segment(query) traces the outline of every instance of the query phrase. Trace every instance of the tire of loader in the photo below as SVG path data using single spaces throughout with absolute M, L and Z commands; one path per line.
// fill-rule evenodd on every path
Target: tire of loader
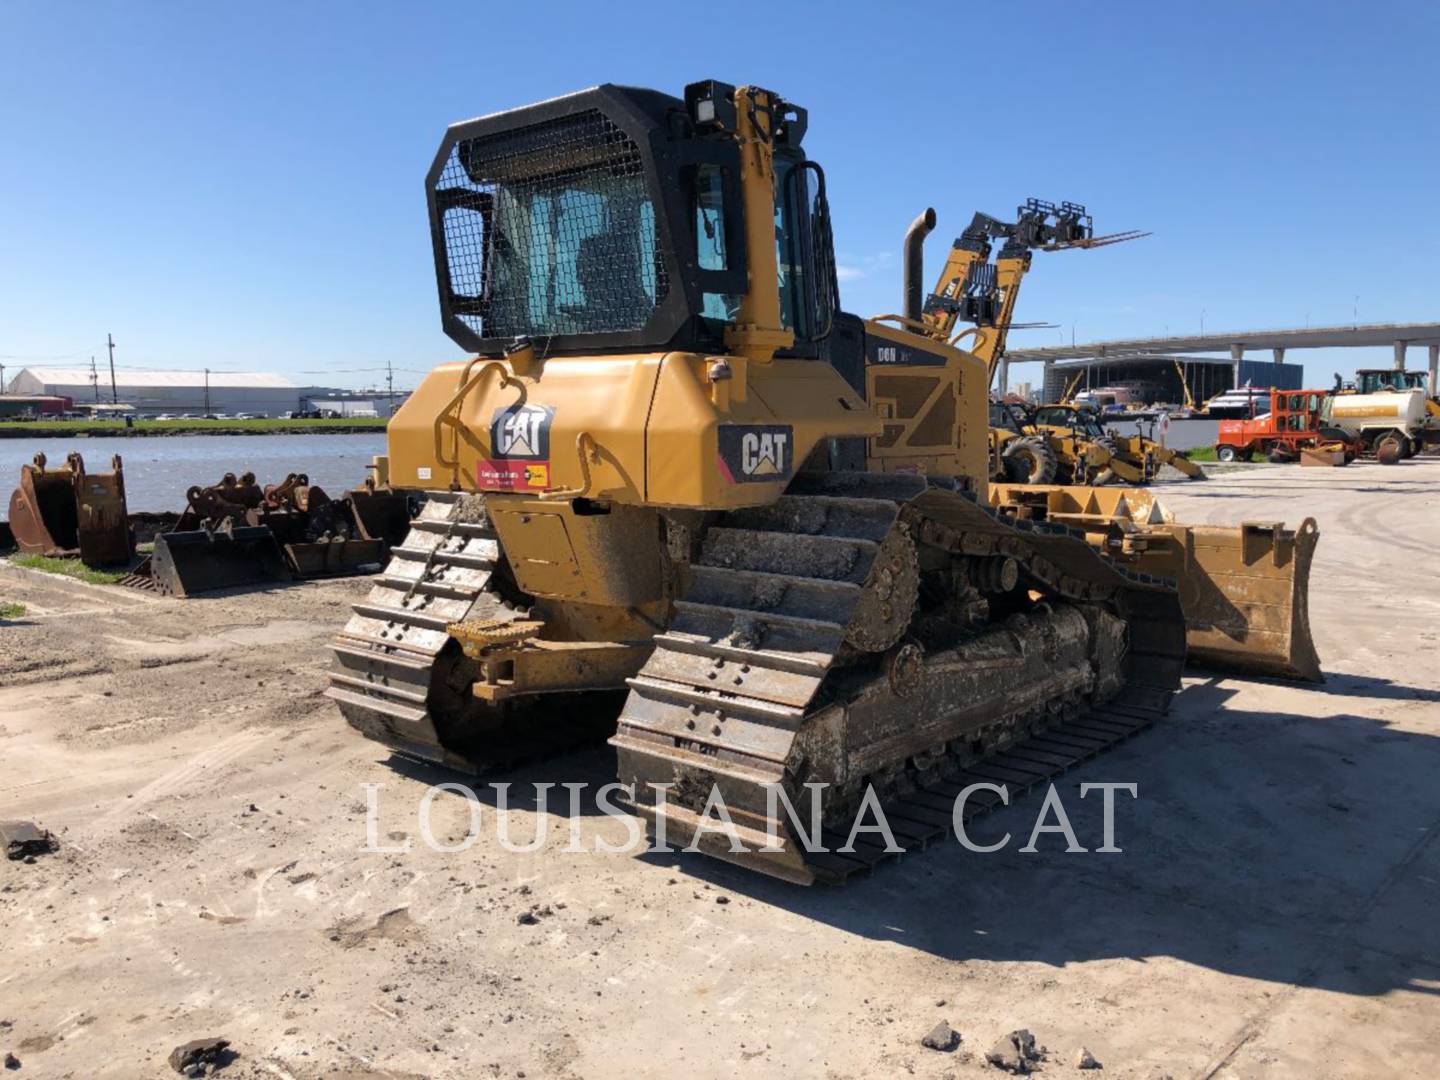
M 1239 454 L 1234 446 L 1227 444 L 1221 444 L 1216 449 L 1216 454 L 1217 458 L 1220 462 L 1229 463 L 1236 461 Z
M 1013 482 L 1032 484 L 1047 484 L 1055 482 L 1059 464 L 1053 449 L 1040 437 L 1024 437 L 1010 442 L 1003 451 L 1002 458 L 1007 474 L 1012 477 Z

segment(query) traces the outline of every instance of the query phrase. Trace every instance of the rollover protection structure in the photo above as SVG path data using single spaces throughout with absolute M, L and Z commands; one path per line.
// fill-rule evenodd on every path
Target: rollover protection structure
M 396 487 L 428 490 L 428 502 L 337 640 L 330 695 L 353 726 L 399 753 L 474 772 L 556 749 L 588 735 L 586 717 L 605 720 L 636 809 L 681 836 L 718 792 L 747 839 L 779 838 L 766 852 L 707 840 L 707 851 L 792 881 L 840 880 L 880 855 L 820 853 L 768 810 L 776 786 L 798 807 L 810 782 L 826 784 L 818 811 L 826 827 L 844 820 L 873 789 L 921 841 L 950 820 L 934 806 L 962 773 L 1032 783 L 1133 732 L 1164 712 L 1185 660 L 1186 619 L 1177 587 L 1059 522 L 1025 518 L 1020 502 L 991 503 L 984 359 L 915 331 L 908 316 L 889 326 L 841 310 L 823 171 L 802 150 L 808 114 L 770 91 L 702 81 L 682 97 L 610 85 L 451 126 L 426 180 L 444 329 L 473 357 L 435 368 L 390 422 L 388 459 L 378 470 Z

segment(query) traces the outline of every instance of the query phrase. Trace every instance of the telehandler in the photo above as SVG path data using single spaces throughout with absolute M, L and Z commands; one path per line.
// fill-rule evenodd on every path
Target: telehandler
M 1032 252 L 1095 248 L 1140 238 L 1149 234 L 1133 231 L 1095 237 L 1092 216 L 1077 202 L 1054 203 L 1032 198 L 1018 208 L 1013 224 L 979 212 L 952 246 L 934 291 L 923 303 L 921 319 L 910 327 L 923 334 L 955 345 L 969 337 L 968 351 L 985 361 L 992 378 L 1004 354 L 1021 283 L 1032 265 Z M 1205 479 L 1202 469 L 1180 453 L 1139 435 L 1127 436 L 1105 429 L 1096 410 L 1071 401 L 1079 374 L 1060 401 L 1035 408 L 1005 407 L 991 426 L 992 478 L 1029 484 L 1149 484 L 1163 465 L 1170 465 L 1191 479 Z M 989 260 L 996 240 L 1005 241 L 993 263 Z M 959 322 L 974 325 L 955 333 Z
M 393 418 L 377 478 L 430 493 L 409 534 L 337 639 L 330 694 L 352 725 L 401 754 L 475 772 L 572 744 L 596 715 L 607 722 L 634 808 L 678 838 L 705 822 L 711 798 L 722 797 L 743 844 L 703 831 L 703 850 L 793 882 L 839 881 L 887 856 L 883 846 L 826 852 L 776 808 L 775 792 L 801 807 L 814 783 L 825 828 L 846 820 L 874 794 L 908 844 L 950 827 L 946 800 L 968 775 L 1027 787 L 1127 736 L 1162 714 L 1178 684 L 1189 634 L 1229 636 L 1210 656 L 1276 674 L 1301 674 L 1309 641 L 1303 602 L 1315 529 L 1188 530 L 1114 501 L 1095 513 L 1035 488 L 1018 499 L 989 484 L 985 359 L 920 332 L 921 230 L 908 235 L 905 314 L 867 321 L 841 310 L 823 169 L 804 155 L 807 111 L 766 90 L 708 81 L 688 85 L 682 97 L 610 84 L 449 128 L 426 181 L 444 330 L 471 356 L 436 367 Z

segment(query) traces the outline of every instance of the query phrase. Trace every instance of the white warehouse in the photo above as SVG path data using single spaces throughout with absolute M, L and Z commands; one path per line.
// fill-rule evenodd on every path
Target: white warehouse
M 303 400 L 312 396 L 318 388 L 297 386 L 285 377 L 273 373 L 212 371 L 207 378 L 204 372 L 117 370 L 114 395 L 120 403 L 132 404 L 140 415 L 206 413 L 220 414 L 250 413 L 278 416 L 302 407 Z M 96 378 L 89 368 L 24 368 L 10 381 L 7 391 L 12 394 L 64 396 L 78 404 L 112 401 L 112 390 L 107 371 L 102 370 Z

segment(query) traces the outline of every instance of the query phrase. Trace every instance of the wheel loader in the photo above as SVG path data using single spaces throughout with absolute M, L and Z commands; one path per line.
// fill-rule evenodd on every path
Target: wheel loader
M 1179 452 L 1168 449 L 1142 436 L 1124 436 L 1105 429 L 1094 410 L 1070 404 L 1030 406 L 998 401 L 990 406 L 990 434 L 993 454 L 992 479 L 1011 483 L 1103 485 L 1117 483 L 1144 485 L 1154 482 L 1162 465 L 1170 465 L 1191 479 L 1205 479 L 1202 469 Z
M 707 81 L 688 85 L 682 97 L 612 84 L 451 126 L 426 179 L 443 329 L 469 356 L 436 367 L 395 415 L 377 475 L 429 496 L 405 539 L 337 639 L 329 693 L 352 726 L 399 754 L 474 773 L 555 751 L 606 728 L 635 810 L 674 839 L 695 833 L 704 851 L 795 883 L 837 882 L 887 856 L 887 848 L 863 843 L 836 852 L 777 808 L 778 801 L 818 813 L 822 841 L 875 797 L 908 843 L 950 827 L 949 802 L 968 777 L 1027 787 L 1162 716 L 1179 682 L 1188 633 L 1234 634 L 1233 650 L 1271 674 L 1288 673 L 1294 651 L 1248 629 L 1259 607 L 1308 645 L 1303 604 L 1270 604 L 1265 591 L 1303 596 L 1315 532 L 1225 530 L 1214 540 L 1112 504 L 1104 513 L 1013 497 L 988 484 L 986 361 L 919 332 L 920 289 L 907 287 L 905 315 L 864 320 L 841 309 L 823 168 L 804 154 L 807 111 L 766 90 Z M 741 848 L 703 827 L 717 798 L 730 814 Z M 922 231 L 906 238 L 907 267 L 921 264 Z M 1228 622 L 1186 625 L 1223 607 Z M 1246 570 L 1241 588 L 1220 570 Z

